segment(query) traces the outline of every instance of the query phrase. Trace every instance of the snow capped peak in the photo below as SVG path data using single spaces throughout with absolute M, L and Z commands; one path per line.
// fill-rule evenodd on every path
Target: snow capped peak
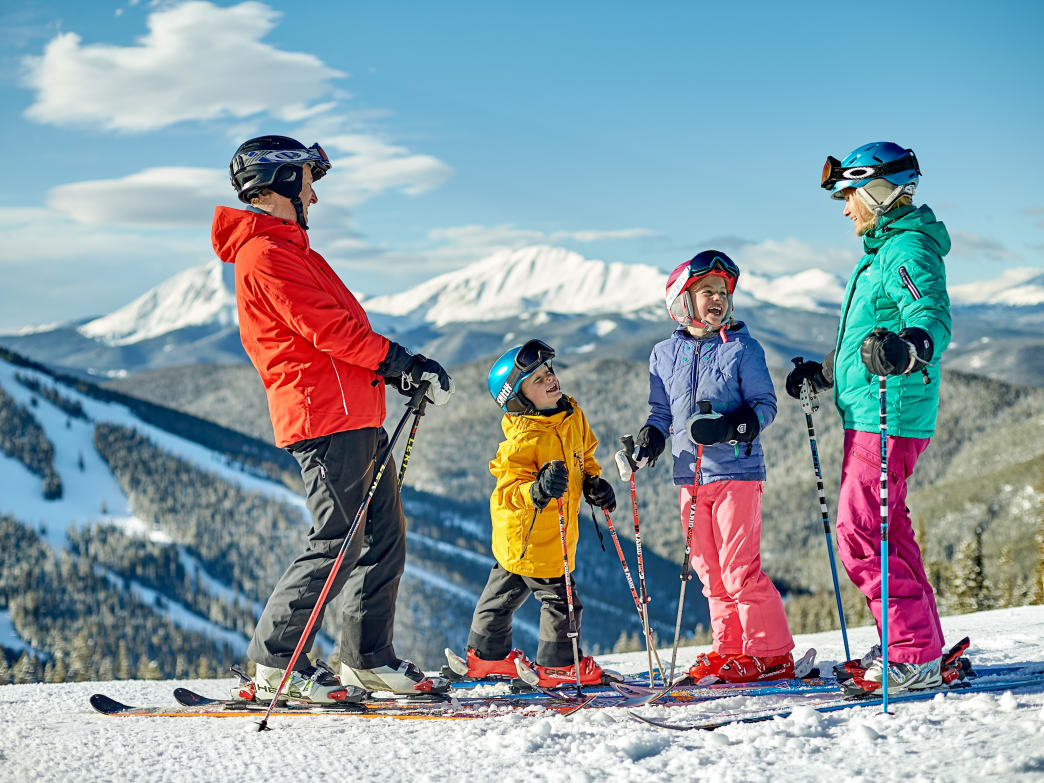
M 818 268 L 811 268 L 791 275 L 771 276 L 760 275 L 756 273 L 745 273 L 741 276 L 737 290 L 737 303 L 743 303 L 741 296 L 745 293 L 757 301 L 791 309 L 825 312 L 834 312 L 842 301 L 846 282 L 836 274 Z
M 1039 268 L 1008 269 L 995 279 L 947 287 L 952 304 L 965 305 L 1033 306 L 1044 304 L 1044 276 Z
M 234 286 L 234 269 L 232 264 L 226 264 L 216 259 L 205 265 L 185 270 L 157 286 L 129 304 L 109 314 L 82 325 L 78 330 L 85 337 L 99 339 L 111 345 L 131 344 L 179 329 L 192 326 L 216 325 L 227 326 L 237 322 Z
M 665 273 L 652 266 L 590 260 L 573 251 L 545 245 L 534 245 L 512 250 L 502 250 L 461 269 L 438 276 L 403 293 L 373 297 L 367 301 L 367 310 L 440 325 L 453 322 L 488 320 L 537 312 L 588 314 L 595 312 L 630 312 L 660 301 Z

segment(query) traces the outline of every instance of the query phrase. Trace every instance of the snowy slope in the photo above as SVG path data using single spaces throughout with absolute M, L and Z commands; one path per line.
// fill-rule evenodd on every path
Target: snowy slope
M 217 780 L 379 780 L 383 783 L 453 780 L 496 781 L 712 781 L 716 783 L 799 780 L 814 783 L 849 781 L 1038 781 L 1044 779 L 1044 689 L 962 696 L 953 693 L 924 702 L 893 705 L 887 717 L 871 706 L 822 715 L 803 708 L 787 719 L 702 732 L 676 733 L 639 724 L 614 710 L 585 711 L 570 717 L 529 718 L 517 715 L 476 721 L 403 721 L 341 717 L 272 720 L 270 732 L 258 733 L 252 717 L 185 720 L 105 717 L 92 713 L 86 698 L 96 691 L 130 703 L 173 704 L 170 691 L 178 685 L 220 696 L 232 680 L 191 681 L 86 683 L 0 687 L 0 776 L 3 780 L 184 781 Z M 980 665 L 1044 661 L 1044 607 L 1035 606 L 944 619 L 948 638 L 972 635 L 971 659 Z M 648 709 L 681 720 L 756 704 L 755 698 L 738 697 L 710 704 Z M 797 637 L 799 649 L 814 645 L 825 663 L 842 657 L 838 632 Z M 606 657 L 604 661 L 627 673 L 644 668 L 642 653 Z M 851 629 L 852 644 L 861 651 L 873 641 L 872 629 Z M 679 659 L 689 663 L 697 650 L 686 649 Z
M 996 305 L 1016 307 L 1030 307 L 1044 304 L 1044 276 L 1039 268 L 1008 270 L 996 278 L 963 285 L 950 286 L 948 290 L 952 304 L 972 306 L 979 305 Z
M 188 327 L 199 326 L 226 327 L 237 323 L 234 284 L 234 266 L 215 259 L 203 266 L 188 269 L 155 287 L 124 307 L 80 326 L 78 332 L 85 337 L 98 339 L 110 345 L 129 345 Z

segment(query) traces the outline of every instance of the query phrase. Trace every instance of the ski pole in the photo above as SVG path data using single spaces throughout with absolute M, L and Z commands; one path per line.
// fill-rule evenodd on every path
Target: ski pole
M 650 687 L 654 684 L 652 653 L 650 653 L 648 620 L 644 605 L 640 599 L 634 583 L 609 512 L 603 508 L 606 520 L 624 571 L 625 577 L 638 613 L 639 618 L 647 643 L 647 651 L 649 659 L 649 671 Z M 662 665 L 660 666 L 660 675 L 663 679 Z
M 889 545 L 888 540 L 888 476 L 887 411 L 887 376 L 879 375 L 879 409 L 881 459 L 880 506 L 881 528 L 881 624 L 882 648 L 882 712 L 888 715 L 889 657 L 888 612 L 889 607 L 888 562 Z
M 576 679 L 577 695 L 581 697 L 583 696 L 580 674 L 578 643 L 578 631 L 576 626 L 573 599 L 571 585 L 571 577 L 568 560 L 568 552 L 566 540 L 566 527 L 562 499 L 558 497 L 557 501 L 560 536 L 563 551 L 564 579 L 569 625 L 569 631 L 568 635 L 571 640 Z
M 354 518 L 342 543 L 330 572 L 318 597 L 297 645 L 284 672 L 284 675 L 259 725 L 258 731 L 268 730 L 267 723 L 282 691 L 290 677 L 315 624 L 342 563 L 347 549 L 354 536 L 378 486 L 393 452 L 393 448 L 411 413 L 415 414 L 414 431 L 426 404 L 425 393 L 429 384 L 425 381 L 419 385 L 407 405 L 407 409 L 398 424 L 388 444 L 381 462 L 368 491 Z M 329 481 L 324 467 L 321 464 L 321 474 L 333 496 L 336 506 L 347 521 L 348 516 L 335 489 Z
M 702 458 L 703 444 L 697 444 L 696 459 L 690 502 L 689 516 L 685 540 L 684 557 L 681 574 L 681 584 L 670 670 L 670 680 L 673 684 L 677 653 L 679 644 L 685 593 L 687 583 L 691 577 L 690 570 L 691 539 L 695 522 L 697 493 L 700 482 L 700 473 Z M 698 401 L 701 413 L 710 413 L 710 403 L 706 401 Z
M 806 379 L 801 384 L 800 403 L 805 415 L 814 470 L 817 482 L 817 489 L 836 602 L 845 652 L 846 661 L 851 658 L 845 619 L 841 597 L 834 552 L 834 547 L 820 461 L 819 458 L 812 414 L 819 409 L 818 395 L 812 387 L 810 381 Z M 792 358 L 795 368 L 803 363 L 803 357 Z
M 619 459 L 621 452 L 617 454 L 617 465 L 622 479 L 628 480 L 629 484 L 633 516 L 638 575 L 641 598 L 640 612 L 642 616 L 643 630 L 645 635 L 649 670 L 650 686 L 653 686 L 653 655 L 662 681 L 664 680 L 663 666 L 658 651 L 652 639 L 652 632 L 648 615 L 648 604 L 650 600 L 647 592 L 641 535 L 640 533 L 635 474 L 638 468 L 633 458 L 635 447 L 633 436 L 629 434 L 621 437 L 623 460 Z

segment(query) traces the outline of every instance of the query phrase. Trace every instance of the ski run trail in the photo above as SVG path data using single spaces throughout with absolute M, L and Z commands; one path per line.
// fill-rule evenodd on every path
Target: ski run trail
M 1044 781 L 1044 688 L 963 695 L 952 693 L 919 702 L 891 704 L 889 716 L 869 705 L 826 714 L 799 707 L 791 716 L 762 723 L 731 725 L 712 732 L 675 732 L 638 723 L 620 709 L 585 710 L 567 717 L 510 715 L 474 720 L 402 720 L 331 715 L 305 719 L 272 717 L 270 732 L 257 733 L 256 716 L 215 719 L 115 718 L 98 715 L 87 705 L 90 694 L 100 692 L 131 705 L 174 706 L 172 690 L 180 686 L 223 698 L 234 680 L 229 679 L 16 685 L 0 686 L 0 781 L 194 781 L 379 781 L 390 783 L 429 781 L 710 781 L 794 781 L 832 783 L 844 781 Z M 943 618 L 948 640 L 971 636 L 970 659 L 979 666 L 1044 662 L 1044 606 L 1033 606 Z M 681 723 L 778 699 L 764 695 L 673 707 L 645 707 L 644 714 Z M 825 671 L 843 656 L 839 631 L 799 636 L 796 649 L 816 648 Z M 601 662 L 628 674 L 645 669 L 645 653 L 601 656 Z M 863 653 L 875 639 L 872 628 L 849 629 L 853 651 Z M 701 648 L 682 648 L 678 658 L 686 666 Z

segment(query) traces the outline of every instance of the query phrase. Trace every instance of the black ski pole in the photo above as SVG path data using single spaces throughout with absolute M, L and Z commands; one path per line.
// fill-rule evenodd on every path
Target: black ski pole
M 818 397 L 809 380 L 805 379 L 801 384 L 800 403 L 805 415 L 814 471 L 816 476 L 818 496 L 834 590 L 844 647 L 846 660 L 851 658 L 844 613 L 840 592 L 830 521 L 816 439 L 812 414 L 819 409 Z M 803 363 L 803 357 L 794 357 L 792 361 L 796 368 Z
M 411 413 L 415 414 L 414 431 L 426 404 L 425 393 L 428 387 L 428 382 L 423 382 L 417 388 L 407 405 L 407 409 L 396 428 L 368 491 L 351 524 L 339 550 L 330 572 L 318 597 L 298 643 L 285 670 L 284 675 L 259 725 L 258 731 L 268 730 L 267 723 L 281 693 L 292 673 L 294 665 L 301 654 L 343 561 L 345 553 L 355 534 L 377 488 L 393 452 L 393 448 Z M 333 496 L 336 506 L 347 521 L 348 516 L 335 489 L 329 481 L 325 469 L 321 469 L 322 476 Z

